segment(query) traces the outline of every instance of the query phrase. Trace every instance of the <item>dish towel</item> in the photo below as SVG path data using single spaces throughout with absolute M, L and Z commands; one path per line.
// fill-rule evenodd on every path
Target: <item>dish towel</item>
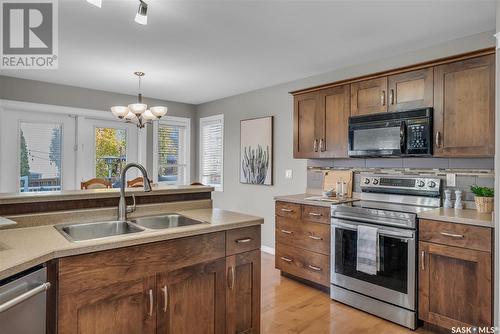
M 372 275 L 376 275 L 380 265 L 379 256 L 379 246 L 378 229 L 374 227 L 366 226 L 359 225 L 357 229 L 357 261 L 356 270 L 364 273 Z

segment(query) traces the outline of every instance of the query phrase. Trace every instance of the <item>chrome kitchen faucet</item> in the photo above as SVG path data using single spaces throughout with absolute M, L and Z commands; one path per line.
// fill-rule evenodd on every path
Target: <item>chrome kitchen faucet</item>
M 130 168 L 134 167 L 138 168 L 141 172 L 143 177 L 143 188 L 145 192 L 151 192 L 151 185 L 149 180 L 145 169 L 142 165 L 135 163 L 129 163 L 123 168 L 121 176 L 121 180 L 120 197 L 118 209 L 118 221 L 127 221 L 127 213 L 131 213 L 131 212 L 135 211 L 136 204 L 135 199 L 135 195 L 132 195 L 133 201 L 133 206 L 126 206 L 125 193 L 126 177 L 126 173 Z

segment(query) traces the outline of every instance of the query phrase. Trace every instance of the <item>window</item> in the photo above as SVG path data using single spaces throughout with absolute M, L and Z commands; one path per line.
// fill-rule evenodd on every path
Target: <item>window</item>
M 159 122 L 157 126 L 155 141 L 156 163 L 155 167 L 157 180 L 159 182 L 169 184 L 185 184 L 189 183 L 189 166 L 188 162 L 190 153 L 189 146 L 190 120 L 185 118 L 175 117 L 167 117 L 166 119 Z
M 217 115 L 215 116 L 200 118 L 200 182 L 206 185 L 214 186 L 215 190 L 222 191 L 223 189 L 223 144 L 224 120 L 223 115 Z
M 113 187 L 120 187 L 120 182 L 119 178 L 122 170 L 125 166 L 127 159 L 127 131 L 124 129 L 97 127 L 95 129 L 95 176 L 99 178 L 107 178 L 113 185 Z
M 42 123 L 20 122 L 19 133 L 19 141 L 20 145 L 19 149 L 20 183 L 20 192 L 52 191 L 61 190 L 61 181 L 62 161 L 61 157 L 62 139 L 62 125 L 54 123 Z

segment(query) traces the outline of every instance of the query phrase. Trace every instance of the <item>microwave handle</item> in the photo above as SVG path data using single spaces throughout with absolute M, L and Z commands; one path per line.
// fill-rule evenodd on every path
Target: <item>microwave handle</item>
M 406 129 L 406 123 L 405 121 L 401 121 L 400 128 L 400 150 L 402 154 L 406 153 L 406 136 L 407 138 Z

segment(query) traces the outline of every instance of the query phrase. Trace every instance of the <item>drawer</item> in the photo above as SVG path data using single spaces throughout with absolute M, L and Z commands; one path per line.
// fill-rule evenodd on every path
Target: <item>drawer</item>
M 330 225 L 330 207 L 315 206 L 309 205 L 304 205 L 302 208 L 302 219 L 315 222 L 322 223 Z
M 284 272 L 310 281 L 325 286 L 330 286 L 330 278 L 329 257 L 325 255 L 316 253 L 301 249 L 280 244 L 278 244 L 276 250 L 275 264 L 276 268 Z
M 243 228 L 232 230 L 226 231 L 226 254 L 227 256 L 254 250 L 260 249 L 261 243 L 261 226 L 253 226 L 251 227 Z
M 275 211 L 277 216 L 285 217 L 295 219 L 300 219 L 301 213 L 301 205 L 299 204 L 284 202 L 276 202 L 275 207 Z
M 490 228 L 462 224 L 443 222 L 439 221 L 425 220 L 419 220 L 419 240 L 434 243 L 470 249 L 491 252 L 491 247 L 492 241 L 491 236 L 492 232 Z
M 276 244 L 282 243 L 315 252 L 321 253 L 330 256 L 330 226 L 328 225 L 303 221 L 297 221 L 281 217 L 276 217 Z

